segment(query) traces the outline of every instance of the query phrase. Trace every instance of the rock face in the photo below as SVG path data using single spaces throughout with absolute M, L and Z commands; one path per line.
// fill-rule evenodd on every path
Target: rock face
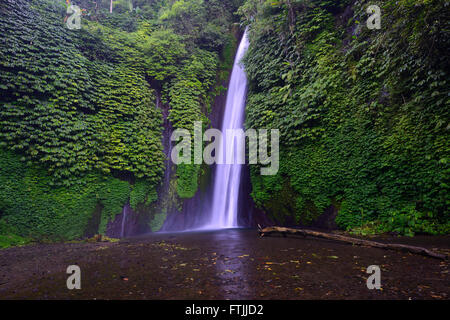
M 132 209 L 129 204 L 124 206 L 122 213 L 116 215 L 114 220 L 108 223 L 105 235 L 112 238 L 123 238 L 144 233 L 149 232 L 149 228 L 144 224 L 142 222 L 142 215 L 141 215 L 133 210 Z
M 162 228 L 163 231 L 177 231 L 188 230 L 198 226 L 200 221 L 204 221 L 204 217 L 210 212 L 212 202 L 215 171 L 215 166 L 205 168 L 206 174 L 204 173 L 199 189 L 193 198 L 184 200 L 182 204 L 181 210 L 173 206 L 169 208 L 167 218 Z M 269 225 L 273 224 L 266 216 L 263 211 L 256 209 L 253 201 L 250 196 L 251 190 L 251 186 L 249 170 L 248 166 L 243 166 L 241 174 L 241 181 L 239 193 L 238 218 L 238 225 L 245 227 L 254 227 L 258 224 Z M 215 98 L 209 118 L 213 128 L 221 128 L 226 104 L 227 92 L 223 92 Z M 230 79 L 221 84 L 226 88 Z M 244 33 L 240 33 L 236 38 L 241 38 Z
M 400 234 L 409 235 L 416 233 L 447 233 L 449 221 L 444 197 L 438 195 L 448 194 L 447 184 L 443 182 L 446 161 L 442 155 L 448 144 L 437 143 L 447 141 L 448 131 L 448 107 L 444 106 L 448 89 L 448 59 L 442 59 L 450 38 L 444 34 L 443 14 L 446 1 L 416 1 L 407 3 L 391 0 L 378 2 L 379 15 L 368 11 L 368 4 L 360 1 L 323 1 L 301 2 L 272 11 L 269 3 L 260 6 L 247 22 L 258 21 L 258 26 L 252 23 L 250 47 L 245 64 L 249 86 L 246 110 L 248 126 L 280 129 L 280 170 L 275 177 L 262 177 L 252 171 L 252 184 L 254 201 L 280 226 L 309 226 L 328 229 L 357 229 L 362 227 L 373 228 L 373 232 L 402 230 Z M 371 17 L 381 17 L 381 29 L 370 28 Z M 284 28 L 278 28 L 280 20 L 284 22 Z
M 249 227 L 257 227 L 258 225 L 265 226 L 270 226 L 274 224 L 272 220 L 267 216 L 263 210 L 259 209 L 255 206 L 254 202 L 251 196 L 252 187 L 251 186 L 249 166 L 244 166 L 242 169 L 240 190 L 239 193 L 240 197 L 239 201 L 238 222 L 240 226 Z

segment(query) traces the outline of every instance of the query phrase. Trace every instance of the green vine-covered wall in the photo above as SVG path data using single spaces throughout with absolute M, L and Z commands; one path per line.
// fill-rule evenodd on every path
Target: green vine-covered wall
M 31 239 L 52 240 L 75 239 L 103 232 L 128 203 L 145 224 L 155 231 L 162 227 L 169 203 L 178 208 L 205 186 L 209 171 L 204 165 L 180 164 L 170 173 L 166 197 L 159 196 L 166 161 L 163 148 L 163 114 L 158 106 L 168 106 L 168 118 L 172 129 L 193 129 L 194 121 L 201 121 L 207 129 L 214 99 L 220 93 L 232 67 L 239 26 L 235 22 L 241 17 L 243 25 L 249 25 L 250 47 L 244 60 L 249 80 L 246 128 L 280 129 L 281 134 L 280 170 L 276 176 L 261 176 L 258 167 L 251 167 L 252 196 L 256 204 L 280 224 L 313 224 L 324 211 L 334 207 L 339 228 L 365 233 L 390 231 L 410 235 L 419 232 L 434 234 L 449 232 L 448 187 L 449 122 L 448 73 L 449 22 L 447 1 L 443 0 L 360 1 L 296 0 L 269 1 L 255 0 L 114 0 L 113 14 L 109 12 L 109 0 L 80 0 L 75 3 L 84 9 L 80 29 L 70 30 L 65 23 L 67 4 L 64 0 L 0 1 L 0 203 L 0 247 L 25 243 Z M 373 3 L 381 8 L 381 30 L 371 30 L 366 27 L 367 7 Z
M 330 205 L 338 209 L 336 221 L 339 227 L 367 232 L 391 231 L 411 235 L 416 232 L 433 233 L 449 232 L 448 189 L 449 122 L 448 75 L 449 66 L 446 52 L 449 46 L 448 2 L 439 0 L 371 1 L 265 1 L 247 0 L 239 10 L 244 21 L 250 22 L 250 47 L 245 62 L 250 82 L 246 126 L 250 128 L 280 129 L 281 135 L 280 171 L 277 176 L 260 176 L 256 167 L 252 172 L 253 197 L 258 206 L 266 210 L 277 221 L 311 225 Z M 368 5 L 378 4 L 382 13 L 380 30 L 370 30 L 366 25 Z

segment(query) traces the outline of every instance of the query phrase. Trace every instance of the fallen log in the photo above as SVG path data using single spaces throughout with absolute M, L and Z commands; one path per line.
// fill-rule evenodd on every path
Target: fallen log
M 303 229 L 297 229 L 273 226 L 275 227 L 267 227 L 263 228 L 258 224 L 258 230 L 260 237 L 276 233 L 285 236 L 289 234 L 295 234 L 305 236 L 303 237 L 309 236 L 342 242 L 354 245 L 366 246 L 378 248 L 409 252 L 423 255 L 439 259 L 447 259 L 449 256 L 442 254 L 421 247 L 399 244 L 389 244 L 349 237 L 336 234 L 327 233 Z

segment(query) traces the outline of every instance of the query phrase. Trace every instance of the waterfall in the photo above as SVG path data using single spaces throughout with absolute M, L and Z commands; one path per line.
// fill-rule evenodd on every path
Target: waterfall
M 237 154 L 233 153 L 233 164 L 217 164 L 214 179 L 214 185 L 213 198 L 209 223 L 204 227 L 214 229 L 238 227 L 237 219 L 239 192 L 242 165 L 237 163 Z M 233 152 L 234 144 L 230 141 L 226 141 L 225 134 L 227 129 L 243 129 L 247 86 L 247 78 L 243 67 L 241 61 L 247 50 L 249 43 L 246 29 L 238 50 L 235 59 L 228 89 L 222 127 L 223 138 L 222 142 L 224 153 L 224 157 L 231 152 Z
M 128 205 L 125 205 L 123 208 L 122 215 L 121 232 L 120 238 L 124 238 L 125 234 L 125 230 L 126 224 L 127 215 L 128 209 L 127 211 Z

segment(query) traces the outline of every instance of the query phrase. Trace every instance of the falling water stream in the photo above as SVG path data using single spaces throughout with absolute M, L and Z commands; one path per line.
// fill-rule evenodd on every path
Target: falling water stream
M 120 237 L 123 238 L 125 237 L 125 231 L 127 216 L 128 209 L 128 205 L 125 205 L 123 208 L 122 215 L 121 232 L 121 233 Z
M 226 103 L 221 131 L 223 135 L 222 146 L 224 160 L 227 154 L 233 153 L 233 164 L 217 164 L 214 179 L 213 199 L 209 219 L 202 228 L 205 229 L 218 229 L 238 227 L 237 217 L 238 209 L 238 202 L 242 165 L 237 162 L 237 153 L 233 152 L 234 144 L 230 141 L 226 140 L 225 136 L 227 129 L 243 129 L 245 109 L 247 85 L 247 78 L 241 61 L 247 50 L 249 43 L 246 30 L 239 46 L 235 59 L 227 94 Z

